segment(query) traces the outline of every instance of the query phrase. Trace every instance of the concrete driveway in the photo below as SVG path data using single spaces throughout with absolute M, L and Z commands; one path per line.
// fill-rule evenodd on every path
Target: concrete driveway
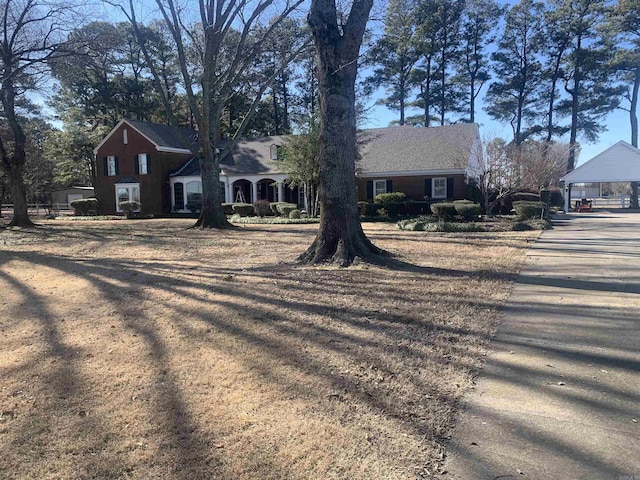
M 480 373 L 475 391 L 469 396 L 450 444 L 443 478 L 469 480 L 518 478 L 571 480 L 582 479 L 640 480 L 640 214 L 602 212 L 590 214 L 570 214 L 557 218 L 553 230 L 544 232 L 527 254 L 528 258 L 506 306 L 505 318 L 491 344 L 486 366 Z

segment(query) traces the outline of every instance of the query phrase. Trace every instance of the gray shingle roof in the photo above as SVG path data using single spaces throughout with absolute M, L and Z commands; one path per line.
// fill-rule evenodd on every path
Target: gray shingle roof
M 283 173 L 274 161 L 271 160 L 270 153 L 271 144 L 280 146 L 284 144 L 286 136 L 272 136 L 257 139 L 245 140 L 239 141 L 233 149 L 230 155 L 224 158 L 221 162 L 221 168 L 224 174 L 231 175 L 254 174 L 268 174 Z
M 375 173 L 456 170 L 454 169 L 466 170 L 475 140 L 478 136 L 478 126 L 474 124 L 457 124 L 445 126 L 424 128 L 417 128 L 409 126 L 400 126 L 365 130 L 360 133 L 360 141 L 364 142 L 360 149 L 361 159 L 358 164 L 360 173 L 365 175 Z
M 137 130 L 158 146 L 163 147 L 186 149 L 190 150 L 195 153 L 198 149 L 197 133 L 192 129 L 181 127 L 177 127 L 128 119 L 125 121 Z
M 359 175 L 411 172 L 438 172 L 456 170 L 465 171 L 468 166 L 469 158 L 475 141 L 478 137 L 478 126 L 474 124 L 457 124 L 438 127 L 416 128 L 409 126 L 401 126 L 364 130 L 359 133 L 361 159 L 357 161 Z M 228 175 L 253 175 L 283 173 L 270 158 L 270 145 L 283 145 L 286 141 L 286 136 L 273 136 L 256 139 L 239 141 L 230 154 L 220 162 L 222 173 Z M 199 171 L 199 162 L 194 158 L 184 164 L 171 175 L 182 176 L 197 175 Z

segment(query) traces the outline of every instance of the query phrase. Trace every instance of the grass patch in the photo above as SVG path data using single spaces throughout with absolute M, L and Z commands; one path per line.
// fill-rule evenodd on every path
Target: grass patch
M 318 225 L 247 225 L 228 231 L 187 229 L 194 221 L 170 219 L 139 222 L 44 222 L 36 229 L 8 229 L 0 232 L 2 307 L 0 365 L 0 476 L 18 480 L 38 478 L 162 479 L 406 479 L 437 474 L 462 394 L 470 388 L 523 257 L 531 232 L 431 234 L 419 236 L 387 224 L 364 224 L 365 232 L 375 244 L 395 254 L 399 269 L 362 264 L 348 268 L 295 266 L 294 261 L 314 239 Z

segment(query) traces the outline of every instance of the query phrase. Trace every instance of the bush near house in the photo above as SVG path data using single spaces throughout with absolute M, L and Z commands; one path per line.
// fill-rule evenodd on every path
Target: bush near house
M 126 218 L 130 219 L 135 217 L 135 212 L 139 212 L 141 208 L 140 202 L 134 201 L 128 201 L 124 202 L 119 202 L 118 206 L 125 214 Z
M 513 203 L 513 208 L 517 216 L 520 220 L 533 219 L 537 219 L 541 218 L 545 207 L 544 203 L 539 201 L 535 202 L 531 201 L 517 201 Z
M 258 216 L 263 217 L 267 215 L 271 215 L 272 211 L 270 207 L 270 202 L 267 200 L 262 199 L 264 200 L 258 200 L 258 201 L 254 203 L 255 210 Z
M 541 189 L 540 194 L 540 201 L 553 207 L 564 207 L 564 197 L 560 189 L 555 188 L 553 189 Z
M 408 200 L 403 202 L 393 202 L 384 204 L 380 203 L 362 202 L 358 202 L 358 206 L 361 216 L 368 217 L 376 217 L 379 210 L 385 210 L 389 215 L 393 217 L 401 215 L 427 215 L 431 213 L 430 206 L 433 202 L 429 201 L 420 201 Z
M 391 193 L 385 193 L 376 195 L 374 199 L 374 203 L 385 205 L 392 203 L 402 203 L 406 201 L 406 194 L 399 192 L 393 192 Z
M 285 217 L 289 217 L 290 212 L 297 209 L 297 204 L 292 203 L 280 202 L 279 202 L 276 207 L 278 214 Z
M 232 203 L 222 203 L 222 208 L 225 215 L 232 215 L 234 214 L 233 207 L 234 204 Z
M 298 209 L 294 209 L 289 212 L 288 218 L 291 219 L 300 219 L 301 217 L 301 211 Z
M 464 221 L 468 222 L 472 221 L 480 216 L 481 212 L 481 208 L 479 204 L 475 204 L 469 201 L 459 201 L 453 203 L 455 207 L 457 214 L 461 216 Z
M 431 210 L 434 215 L 438 220 L 442 222 L 446 221 L 450 221 L 457 215 L 456 205 L 452 203 L 438 203 L 430 205 Z
M 255 214 L 255 208 L 253 204 L 239 203 L 233 203 L 232 207 L 234 214 L 238 214 L 239 216 L 244 217 L 251 216 Z
M 71 205 L 74 209 L 74 215 L 89 215 L 91 211 L 94 215 L 98 209 L 98 198 L 85 198 L 83 199 L 78 199 L 71 202 Z

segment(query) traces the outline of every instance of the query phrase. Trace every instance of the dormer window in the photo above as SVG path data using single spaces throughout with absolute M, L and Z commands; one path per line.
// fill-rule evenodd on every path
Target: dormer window
M 123 129 L 123 144 L 128 144 L 128 133 L 127 129 Z
M 278 146 L 274 144 L 273 143 L 270 147 L 270 159 L 273 161 L 278 159 Z

